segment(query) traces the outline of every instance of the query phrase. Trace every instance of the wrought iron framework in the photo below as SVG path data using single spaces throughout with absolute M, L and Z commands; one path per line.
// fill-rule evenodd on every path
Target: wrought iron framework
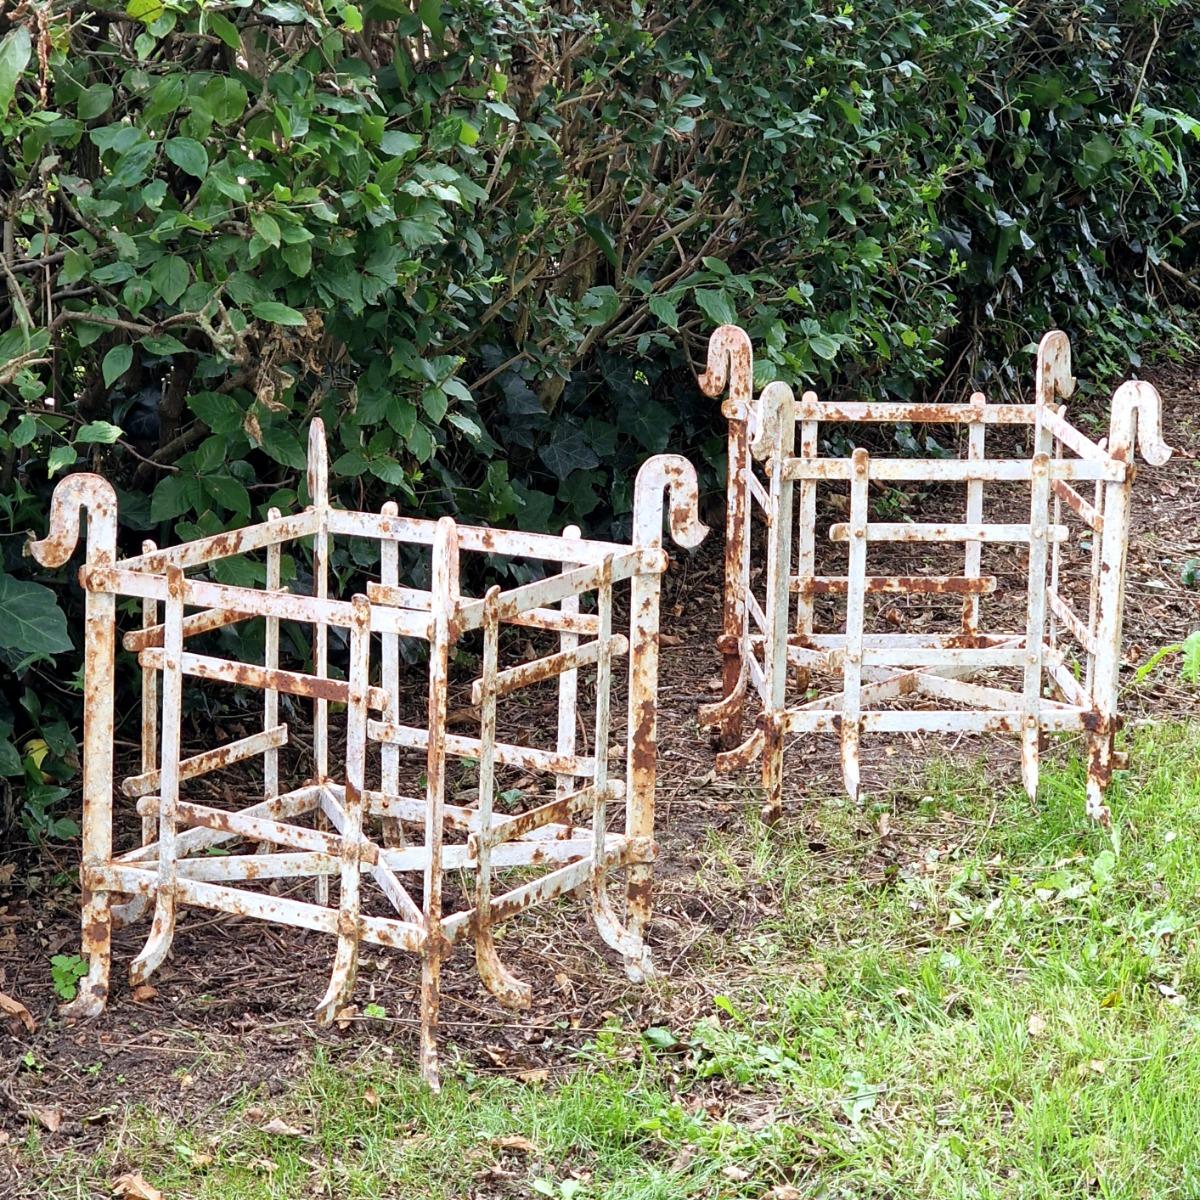
M 1162 466 L 1172 453 L 1160 436 L 1160 397 L 1150 383 L 1122 383 L 1112 398 L 1109 437 L 1094 442 L 1067 421 L 1061 402 L 1074 392 L 1069 340 L 1058 330 L 1046 334 L 1039 346 L 1033 404 L 995 404 L 976 392 L 965 404 L 825 402 L 809 391 L 797 402 L 786 383 L 770 383 L 754 401 L 752 350 L 747 334 L 737 326 L 721 326 L 712 336 L 701 386 L 710 397 L 724 396 L 722 411 L 728 420 L 728 465 L 723 622 L 723 700 L 701 710 L 701 722 L 720 729 L 719 770 L 734 770 L 761 756 L 765 819 L 776 820 L 782 811 L 783 749 L 787 734 L 833 734 L 839 738 L 844 785 L 853 797 L 859 792 L 861 737 L 871 733 L 1013 733 L 1020 738 L 1023 785 L 1031 797 L 1036 793 L 1042 735 L 1072 731 L 1085 733 L 1088 747 L 1086 800 L 1089 816 L 1106 821 L 1105 795 L 1112 771 L 1124 762 L 1114 748 L 1135 440 L 1146 462 Z M 851 444 L 866 423 L 955 426 L 965 431 L 965 458 L 875 456 L 860 446 L 829 456 L 831 425 Z M 997 579 L 981 572 L 983 546 L 1012 542 L 1029 547 L 1024 629 L 987 632 L 981 625 L 981 599 L 997 590 Z M 897 521 L 872 518 L 872 492 L 898 484 L 914 489 L 962 485 L 962 519 Z M 934 606 L 940 597 L 961 599 L 961 612 L 943 632 L 876 632 L 869 607 L 873 597 Z M 917 546 L 923 558 L 955 545 L 942 574 L 872 575 L 867 553 L 877 542 Z M 830 549 L 817 541 L 818 499 L 840 493 L 843 515 L 827 528 L 829 543 L 846 546 L 845 565 L 837 574 L 819 573 Z M 988 457 L 988 430 L 997 426 L 1025 426 L 1033 442 L 1028 456 Z M 1019 488 L 1028 520 L 986 520 L 985 496 Z M 1086 583 L 1063 554 L 1073 527 L 1091 541 Z M 765 571 L 753 561 L 753 509 L 765 517 Z M 755 731 L 742 741 L 744 699 L 752 691 L 762 704 Z M 801 700 L 788 702 L 789 673 L 800 686 Z M 1086 614 L 1072 606 L 1071 591 L 1087 596 Z M 896 703 L 906 699 L 925 705 L 915 709 Z M 817 629 L 827 615 L 833 631 Z
M 573 527 L 558 537 L 403 517 L 390 502 L 378 514 L 340 510 L 329 505 L 324 429 L 314 420 L 309 437 L 308 508 L 245 528 L 118 560 L 116 499 L 111 485 L 95 474 L 69 475 L 54 492 L 49 534 L 29 547 L 38 562 L 51 568 L 67 562 L 79 540 L 81 508 L 88 517 L 86 561 L 79 578 L 86 591 L 82 944 L 90 968 L 68 1012 L 89 1017 L 107 1003 L 114 926 L 152 911 L 149 936 L 129 970 L 133 983 L 145 982 L 170 952 L 179 906 L 190 905 L 325 932 L 337 938 L 331 979 L 317 1012 L 331 1020 L 351 999 L 360 943 L 390 947 L 418 954 L 422 965 L 420 1066 L 424 1079 L 436 1086 L 439 967 L 456 944 L 472 943 L 481 980 L 505 1005 L 529 1006 L 532 990 L 500 961 L 493 930 L 516 914 L 583 886 L 589 889 L 592 915 L 602 939 L 622 955 L 631 980 L 642 980 L 652 969 L 643 935 L 651 908 L 660 582 L 668 560 L 661 543 L 665 500 L 674 541 L 691 548 L 701 540 L 695 471 L 684 458 L 664 454 L 647 461 L 636 478 L 632 545 L 581 539 Z M 114 851 L 114 666 L 117 597 L 141 600 L 143 624 L 123 637 L 142 669 L 142 769 L 119 786 L 142 816 L 137 846 Z M 261 693 L 262 731 L 188 757 L 180 753 L 185 679 L 251 688 Z M 544 746 L 506 742 L 497 733 L 497 707 L 511 694 L 546 681 L 557 684 L 557 721 Z M 330 549 L 334 537 L 378 541 L 382 576 L 348 601 L 329 597 Z M 457 642 L 478 630 L 481 669 L 472 686 L 479 736 L 447 730 L 450 658 Z M 460 589 L 459 552 L 550 564 L 545 578 L 469 597 Z M 313 777 L 281 791 L 280 754 L 290 735 L 280 719 L 280 695 L 312 701 Z M 263 791 L 235 808 L 185 799 L 186 783 L 249 759 L 262 759 Z M 189 651 L 188 639 L 255 618 L 265 624 L 262 664 Z M 412 726 L 402 721 L 400 651 L 405 638 L 428 643 L 427 722 Z M 500 775 L 511 768 L 554 779 L 554 798 L 514 815 L 495 810 Z M 613 659 L 628 655 L 628 727 L 623 770 L 609 774 Z M 283 549 L 307 541 L 312 543 L 313 595 L 280 589 Z M 549 632 L 557 651 L 506 666 L 506 625 Z M 280 668 L 282 623 L 298 623 L 312 632 L 312 669 Z M 258 552 L 266 559 L 263 588 L 217 582 L 211 567 Z M 476 763 L 475 803 L 447 802 L 447 759 Z M 424 774 L 423 794 L 403 795 L 401 755 L 415 750 Z M 614 632 L 614 591 L 629 584 L 629 635 Z M 344 680 L 330 674 L 330 631 L 349 642 Z M 593 696 L 590 753 L 577 748 L 581 699 Z M 461 903 L 447 912 L 443 883 L 448 873 L 462 873 Z M 279 893 L 280 880 L 311 880 L 312 900 Z M 625 874 L 624 912 L 609 883 L 620 870 Z M 330 760 L 337 734 L 346 745 L 340 772 Z M 401 582 L 402 558 L 428 585 Z M 378 746 L 378 785 L 370 787 L 367 768 Z M 331 704 L 338 705 L 341 729 L 331 730 Z M 336 901 L 330 903 L 329 877 L 340 880 Z M 595 686 L 580 689 L 584 670 Z

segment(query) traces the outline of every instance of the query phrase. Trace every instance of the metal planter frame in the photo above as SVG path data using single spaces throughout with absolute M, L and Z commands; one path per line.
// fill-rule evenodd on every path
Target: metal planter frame
M 729 423 L 723 622 L 723 700 L 701 709 L 701 722 L 720 730 L 719 770 L 734 770 L 761 756 L 765 819 L 776 820 L 782 812 L 783 750 L 785 735 L 829 733 L 839 737 L 844 784 L 851 797 L 859 792 L 861 737 L 869 733 L 1012 733 L 1020 738 L 1023 785 L 1032 798 L 1037 790 L 1042 735 L 1075 730 L 1087 736 L 1086 808 L 1091 818 L 1108 821 L 1105 794 L 1114 768 L 1124 764 L 1113 743 L 1118 724 L 1118 684 L 1135 441 L 1148 464 L 1163 465 L 1172 453 L 1160 436 L 1161 398 L 1148 382 L 1126 381 L 1113 394 L 1108 439 L 1094 442 L 1067 421 L 1062 402 L 1075 391 L 1067 335 L 1052 330 L 1039 343 L 1033 404 L 994 404 L 977 392 L 965 404 L 825 402 L 809 391 L 797 402 L 788 385 L 774 381 L 754 400 L 752 346 L 744 330 L 727 324 L 713 332 L 700 385 L 710 397 L 724 396 L 722 410 Z M 844 457 L 823 454 L 822 426 L 901 422 L 958 426 L 967 430 L 965 459 L 875 457 L 860 447 Z M 982 547 L 1000 541 L 1029 547 L 1024 629 L 988 632 L 981 628 L 981 598 L 996 590 L 996 579 L 981 572 Z M 872 484 L 961 484 L 965 491 L 962 522 L 880 521 L 870 515 Z M 962 597 L 961 621 L 944 633 L 869 632 L 866 608 L 871 595 Z M 949 574 L 875 575 L 868 573 L 868 549 L 877 542 L 955 546 Z M 817 489 L 842 484 L 848 519 L 830 525 L 829 540 L 847 545 L 845 575 L 818 574 Z M 1073 528 L 1091 535 L 1088 613 L 1078 613 L 1064 593 L 1068 567 L 1061 551 Z M 988 522 L 984 516 L 985 486 L 1027 484 L 1028 522 Z M 1027 427 L 1033 444 L 1029 457 L 988 458 L 987 431 L 997 425 Z M 817 598 L 845 596 L 845 609 L 832 632 L 816 631 Z M 765 518 L 765 570 L 751 561 L 752 512 Z M 754 733 L 742 740 L 744 700 L 752 692 L 762 705 Z M 1020 674 L 1020 683 L 980 685 L 969 677 L 1008 669 Z M 804 699 L 788 701 L 789 674 L 801 683 Z M 936 706 L 905 710 L 895 704 L 906 697 Z M 810 695 L 822 678 L 837 690 Z
M 391 502 L 378 513 L 345 511 L 330 506 L 324 428 L 314 420 L 308 444 L 309 508 L 230 532 L 118 560 L 116 493 L 95 474 L 72 474 L 54 490 L 48 535 L 28 547 L 39 563 L 54 568 L 68 561 L 80 536 L 80 509 L 87 513 L 85 671 L 83 774 L 82 948 L 90 966 L 68 1014 L 94 1016 L 108 1001 L 113 927 L 152 911 L 148 939 L 129 970 L 134 984 L 147 980 L 171 950 L 178 907 L 188 905 L 321 931 L 337 938 L 331 978 L 317 1013 L 329 1021 L 350 1001 L 361 942 L 410 951 L 422 961 L 420 1071 L 436 1087 L 439 971 L 455 944 L 472 943 L 479 976 L 505 1005 L 528 1007 L 532 990 L 500 961 L 493 929 L 511 917 L 572 890 L 588 888 L 595 926 L 636 982 L 653 970 L 643 935 L 651 909 L 655 790 L 659 607 L 664 501 L 675 542 L 692 548 L 707 532 L 698 519 L 696 471 L 680 456 L 655 456 L 637 474 L 631 545 L 581 539 L 573 527 L 559 537 L 403 517 Z M 142 770 L 119 785 L 142 817 L 136 847 L 114 851 L 114 706 L 117 597 L 141 600 L 143 625 L 123 638 L 142 666 Z M 262 694 L 262 731 L 186 758 L 180 756 L 184 678 L 255 689 Z M 557 723 L 551 748 L 507 743 L 497 735 L 497 704 L 513 693 L 542 682 L 557 682 Z M 471 697 L 480 712 L 477 738 L 447 730 L 449 662 L 456 643 L 471 631 L 482 631 L 482 668 Z M 329 552 L 333 537 L 374 538 L 380 545 L 381 578 L 347 601 L 329 597 Z M 289 736 L 278 715 L 281 693 L 312 701 L 314 777 L 281 789 L 279 753 Z M 263 793 L 238 807 L 221 808 L 184 799 L 184 783 L 251 758 L 262 761 Z M 547 563 L 551 572 L 537 581 L 468 597 L 460 588 L 459 552 Z M 265 622 L 263 664 L 188 652 L 186 639 L 255 617 Z M 408 726 L 400 718 L 400 640 L 428 643 L 427 724 Z M 555 799 L 514 816 L 496 812 L 497 773 L 507 766 L 554 779 Z M 610 776 L 609 749 L 613 659 L 628 655 L 628 729 L 623 768 Z M 503 626 L 519 626 L 558 634 L 557 652 L 501 667 Z M 235 586 L 187 575 L 224 560 L 258 552 L 265 557 L 265 587 Z M 280 590 L 283 547 L 307 541 L 312 543 L 313 595 Z M 280 622 L 300 622 L 312 631 L 312 670 L 280 669 Z M 479 793 L 475 804 L 447 803 L 447 759 L 476 761 Z M 429 548 L 431 585 L 401 586 L 400 559 L 404 547 Z M 583 671 L 594 675 L 591 753 L 579 754 L 576 740 Z M 424 753 L 424 794 L 401 795 L 399 759 L 404 748 Z M 443 880 L 448 872 L 471 873 L 463 907 L 444 912 Z M 345 680 L 331 677 L 330 629 L 345 631 L 350 649 Z M 339 705 L 346 753 L 339 772 L 331 763 L 331 704 Z M 613 592 L 629 584 L 629 635 L 613 632 Z M 263 889 L 265 881 L 311 880 L 312 901 Z M 376 886 L 389 915 L 371 915 L 364 906 L 363 881 Z M 378 746 L 378 787 L 367 783 L 369 748 Z M 625 871 L 624 912 L 609 883 L 616 871 Z M 336 903 L 329 903 L 329 876 L 340 879 Z M 608 828 L 623 807 L 623 830 Z

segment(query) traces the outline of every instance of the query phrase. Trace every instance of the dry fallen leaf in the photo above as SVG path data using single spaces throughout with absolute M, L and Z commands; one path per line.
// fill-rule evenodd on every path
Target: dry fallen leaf
M 0 1010 L 7 1016 L 19 1020 L 31 1034 L 36 1028 L 36 1022 L 24 1004 L 0 991 Z
M 164 1200 L 163 1193 L 148 1182 L 139 1171 L 133 1171 L 122 1175 L 114 1181 L 112 1188 L 113 1194 L 124 1200 Z
M 507 1135 L 493 1139 L 492 1145 L 501 1150 L 510 1150 L 533 1155 L 539 1153 L 536 1145 L 526 1138 L 520 1135 Z
M 49 1132 L 53 1133 L 58 1131 L 62 1122 L 62 1111 L 56 1107 L 32 1104 L 27 1107 L 28 1114 L 32 1116 Z
M 272 1135 L 296 1137 L 302 1137 L 307 1136 L 305 1131 L 286 1122 L 281 1118 L 275 1117 L 262 1126 L 262 1131 Z
M 735 1182 L 742 1182 L 750 1178 L 750 1171 L 732 1164 L 724 1167 L 721 1173 L 727 1178 Z

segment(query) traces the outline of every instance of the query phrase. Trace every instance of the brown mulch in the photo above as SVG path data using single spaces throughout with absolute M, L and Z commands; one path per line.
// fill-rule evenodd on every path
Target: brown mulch
M 13 1151 L 33 1123 L 47 1147 L 88 1151 L 114 1131 L 128 1102 L 147 1103 L 187 1122 L 213 1123 L 236 1095 L 281 1093 L 319 1044 L 332 1056 L 357 1054 L 373 1038 L 392 1042 L 405 1057 L 415 1045 L 417 971 L 410 957 L 364 946 L 356 995 L 359 1011 L 341 1027 L 318 1028 L 310 1015 L 326 984 L 333 943 L 313 933 L 188 909 L 181 917 L 172 955 L 150 988 L 133 994 L 123 973 L 144 939 L 144 924 L 117 934 L 112 996 L 106 1013 L 89 1023 L 68 1023 L 58 1016 L 49 958 L 76 952 L 78 931 L 75 860 L 60 846 L 57 859 L 41 859 L 21 891 L 9 890 L 24 871 L 0 872 L 0 991 L 26 1004 L 35 1029 L 0 1018 L 0 1196 L 17 1194 Z M 714 698 L 722 559 L 718 534 L 695 556 L 678 556 L 665 588 L 660 709 L 658 833 L 661 849 L 651 941 L 659 970 L 672 979 L 671 989 L 631 987 L 574 899 L 511 923 L 502 942 L 507 961 L 536 988 L 532 1013 L 515 1017 L 503 1012 L 479 983 L 468 950 L 459 950 L 444 973 L 442 1043 L 445 1063 L 466 1059 L 474 1070 L 542 1080 L 571 1069 L 573 1051 L 614 1013 L 629 1026 L 682 1025 L 708 1007 L 714 987 L 698 948 L 715 936 L 749 931 L 775 909 L 777 897 L 755 885 L 715 891 L 695 878 L 705 837 L 738 827 L 756 806 L 753 775 L 716 779 L 709 737 L 695 724 L 696 707 Z M 1126 610 L 1126 661 L 1131 666 L 1200 625 L 1200 591 L 1180 582 L 1185 562 L 1200 557 L 1200 381 L 1191 371 L 1172 367 L 1157 377 L 1166 401 L 1166 436 L 1177 454 L 1165 468 L 1139 467 Z M 819 797 L 839 788 L 836 747 L 831 739 L 814 739 L 788 752 L 785 829 L 821 854 Z M 930 751 L 946 753 L 945 743 L 915 737 L 863 757 L 863 790 L 900 794 L 918 782 Z M 1125 701 L 1131 717 L 1195 714 L 1195 696 L 1166 666 Z M 1001 594 L 984 602 L 999 623 L 1024 609 L 1022 562 L 1012 553 L 984 563 L 1001 580 Z M 988 746 L 990 762 L 1016 776 L 1015 747 L 999 741 Z M 880 606 L 880 620 L 900 626 L 925 619 L 919 608 L 890 613 Z M 855 871 L 873 870 L 879 838 L 866 837 Z M 550 713 L 528 708 L 511 719 L 523 725 Z M 386 1019 L 364 1015 L 369 1003 L 384 1007 Z M 965 755 L 978 753 L 975 742 L 954 750 Z M 23 850 L 13 847 L 5 857 L 16 864 Z M 920 512 L 941 501 L 923 497 Z

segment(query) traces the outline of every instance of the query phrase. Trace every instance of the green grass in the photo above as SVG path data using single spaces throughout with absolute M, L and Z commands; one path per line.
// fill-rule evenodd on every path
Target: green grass
M 47 1196 L 75 1196 L 77 1177 L 103 1180 L 134 1164 L 171 1199 L 256 1200 L 324 1195 L 342 1198 L 516 1196 L 678 1200 L 685 1197 L 862 1198 L 1200 1198 L 1200 939 L 1197 932 L 1200 890 L 1200 726 L 1141 729 L 1133 740 L 1135 770 L 1111 797 L 1116 825 L 1108 832 L 1086 823 L 1079 764 L 1047 770 L 1037 806 L 1009 789 L 1006 772 L 931 765 L 923 797 L 881 797 L 867 810 L 830 796 L 816 812 L 824 849 L 814 854 L 799 821 L 768 833 L 749 816 L 733 841 L 710 839 L 699 876 L 701 888 L 718 895 L 774 897 L 760 925 L 737 942 L 711 939 L 700 967 L 712 1001 L 683 1027 L 641 1032 L 614 1024 L 591 1042 L 565 1080 L 547 1085 L 452 1073 L 439 1098 L 423 1092 L 396 1057 L 337 1064 L 318 1057 L 284 1100 L 259 1105 L 306 1132 L 304 1137 L 266 1135 L 237 1111 L 224 1117 L 216 1136 L 146 1112 L 132 1114 L 115 1144 L 87 1163 L 58 1163 Z M 877 856 L 870 824 L 886 810 L 899 853 L 890 860 Z M 503 1148 L 504 1137 L 526 1138 L 530 1146 Z M 661 1002 L 671 1012 L 671 982 Z

